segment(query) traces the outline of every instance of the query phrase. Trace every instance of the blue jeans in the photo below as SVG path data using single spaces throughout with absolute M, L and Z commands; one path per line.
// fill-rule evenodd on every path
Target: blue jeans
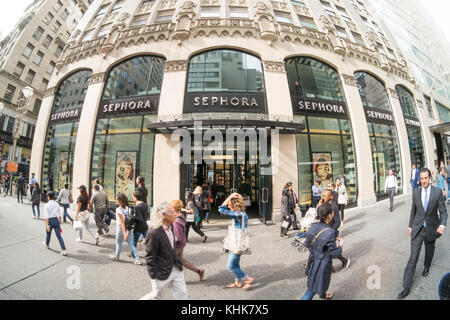
M 38 218 L 39 220 L 40 214 L 40 205 L 36 205 L 32 204 L 32 206 L 33 216 L 36 217 L 35 211 L 35 207 L 37 208 Z
M 316 294 L 312 291 L 308 289 L 307 290 L 304 295 L 301 299 L 302 300 L 312 300 L 315 295 Z
M 134 239 L 133 243 L 136 248 L 137 248 L 137 244 L 139 240 L 141 234 L 145 240 L 145 238 L 148 230 L 142 233 L 140 232 L 133 231 L 133 237 Z
M 66 250 L 63 239 L 62 238 L 60 230 L 60 226 L 59 219 L 57 218 L 50 218 L 49 221 L 50 231 L 47 231 L 46 244 L 49 245 L 51 236 L 52 229 L 54 229 L 62 250 L 64 251 Z
M 447 183 L 448 187 L 447 194 L 447 199 L 450 199 L 450 178 L 447 178 Z
M 208 210 L 205 215 L 205 219 L 208 220 L 209 218 L 210 213 Z
M 231 253 L 229 257 L 227 268 L 229 270 L 233 272 L 236 281 L 245 280 L 247 277 L 245 273 L 241 270 L 240 265 L 240 261 L 241 255 Z
M 69 208 L 69 204 L 62 204 L 64 213 L 63 217 L 63 221 L 66 222 L 66 217 L 73 222 L 73 220 L 68 213 L 67 209 Z
M 120 255 L 122 248 L 122 244 L 124 240 L 124 236 L 122 232 L 122 230 L 120 226 L 117 227 L 116 238 L 116 254 L 117 260 L 120 256 Z M 126 240 L 130 247 L 133 255 L 136 259 L 139 259 L 139 254 L 134 243 L 134 241 L 133 232 L 128 232 L 128 239 Z

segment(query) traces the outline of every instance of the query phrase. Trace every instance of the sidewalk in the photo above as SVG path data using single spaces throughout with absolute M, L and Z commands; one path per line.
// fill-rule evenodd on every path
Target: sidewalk
M 31 204 L 26 199 L 24 204 L 18 204 L 16 199 L 0 197 L 0 261 L 0 299 L 138 299 L 151 290 L 150 281 L 145 266 L 134 266 L 132 258 L 127 257 L 129 250 L 128 245 L 124 243 L 120 262 L 112 262 L 107 256 L 115 249 L 115 226 L 114 221 L 109 235 L 101 239 L 99 246 L 94 246 L 95 240 L 83 231 L 85 243 L 75 243 L 76 235 L 70 224 L 62 224 L 63 236 L 68 252 L 68 257 L 62 257 L 58 254 L 60 250 L 56 237 L 52 235 L 50 251 L 41 246 L 45 236 L 44 221 L 32 220 Z M 306 290 L 306 278 L 303 265 L 307 258 L 307 253 L 301 254 L 290 245 L 290 241 L 280 237 L 280 223 L 267 226 L 254 219 L 250 221 L 252 256 L 242 256 L 241 265 L 243 271 L 256 278 L 255 286 L 248 292 L 238 289 L 226 289 L 224 285 L 233 281 L 232 273 L 226 269 L 228 255 L 222 252 L 222 240 L 226 234 L 229 221 L 217 220 L 210 224 L 204 223 L 204 230 L 208 237 L 207 243 L 202 243 L 201 237 L 191 230 L 188 244 L 185 250 L 185 258 L 205 270 L 205 280 L 199 283 L 198 275 L 188 270 L 184 270 L 188 291 L 189 299 L 200 300 L 234 299 L 251 300 L 298 300 Z M 345 241 L 344 255 L 352 260 L 349 270 L 333 274 L 329 291 L 336 291 L 335 300 L 374 299 L 395 299 L 401 290 L 403 272 L 409 257 L 410 241 L 407 232 L 410 208 L 410 196 L 396 197 L 394 212 L 390 214 L 388 201 L 384 201 L 365 209 L 350 209 L 346 211 L 342 235 Z M 438 299 L 437 289 L 441 277 L 450 270 L 450 237 L 447 232 L 437 243 L 435 256 L 429 277 L 422 278 L 424 249 L 419 260 L 414 286 L 408 299 Z M 380 288 L 369 289 L 367 284 L 375 269 L 380 271 Z M 80 270 L 81 289 L 68 289 L 74 270 Z M 335 265 L 339 270 L 341 261 L 335 260 Z M 291 238 L 297 231 L 290 231 Z M 93 219 L 89 219 L 94 229 Z

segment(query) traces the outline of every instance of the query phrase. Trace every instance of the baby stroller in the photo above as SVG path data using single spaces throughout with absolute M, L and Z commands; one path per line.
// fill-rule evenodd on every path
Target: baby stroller
M 304 253 L 307 249 L 307 248 L 304 243 L 305 243 L 306 239 L 306 235 L 309 229 L 313 223 L 317 222 L 316 215 L 317 217 L 317 212 L 315 208 L 310 208 L 307 212 L 305 216 L 301 221 L 300 224 L 301 228 L 299 233 L 295 235 L 294 239 L 291 241 L 291 245 L 297 249 L 300 253 Z

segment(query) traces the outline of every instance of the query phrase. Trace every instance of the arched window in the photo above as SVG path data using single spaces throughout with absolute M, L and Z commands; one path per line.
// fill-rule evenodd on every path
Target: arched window
M 75 144 L 78 127 L 81 111 L 85 98 L 92 74 L 91 70 L 81 70 L 64 79 L 58 87 L 56 93 L 48 125 L 42 165 L 42 186 L 49 191 L 58 191 L 62 189 L 66 183 L 71 187 L 73 172 L 73 164 Z
M 289 85 L 291 95 L 315 99 L 320 99 L 338 101 L 344 101 L 343 95 L 341 89 L 339 75 L 337 71 L 328 65 L 315 59 L 307 57 L 295 57 L 287 59 L 285 64 Z
M 404 116 L 413 118 L 418 119 L 417 113 L 415 109 L 415 104 L 414 99 L 411 93 L 402 86 L 398 85 L 397 84 L 396 89 L 400 102 L 403 112 Z
M 371 75 L 367 73 L 363 72 L 356 72 L 355 77 L 362 102 L 364 107 L 386 110 L 391 111 L 388 95 L 385 86 L 378 79 Z
M 264 86 L 261 59 L 247 53 L 229 49 L 220 49 L 202 53 L 195 56 L 190 59 L 189 64 L 187 84 L 187 93 L 202 92 L 237 92 L 256 93 L 264 91 Z
M 146 96 L 154 94 L 160 94 L 165 64 L 165 59 L 157 56 L 140 56 L 128 60 L 118 65 L 111 70 L 108 75 L 103 96 L 103 100 L 113 100 L 131 97 Z

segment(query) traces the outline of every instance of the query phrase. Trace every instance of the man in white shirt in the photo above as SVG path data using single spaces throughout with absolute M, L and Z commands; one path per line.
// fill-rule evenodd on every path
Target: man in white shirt
M 385 193 L 388 193 L 390 198 L 390 211 L 393 212 L 393 208 L 394 196 L 397 195 L 398 190 L 397 189 L 398 184 L 397 183 L 397 179 L 394 174 L 394 172 L 393 170 L 389 170 L 389 175 L 386 180 L 385 183 Z
M 54 229 L 62 250 L 61 255 L 66 256 L 67 254 L 65 246 L 61 234 L 61 229 L 60 225 L 61 223 L 60 206 L 56 203 L 55 198 L 55 194 L 52 190 L 47 194 L 49 202 L 45 206 L 44 213 L 44 217 L 46 224 L 46 228 L 47 234 L 46 241 L 43 243 L 48 250 L 50 241 L 52 228 Z

